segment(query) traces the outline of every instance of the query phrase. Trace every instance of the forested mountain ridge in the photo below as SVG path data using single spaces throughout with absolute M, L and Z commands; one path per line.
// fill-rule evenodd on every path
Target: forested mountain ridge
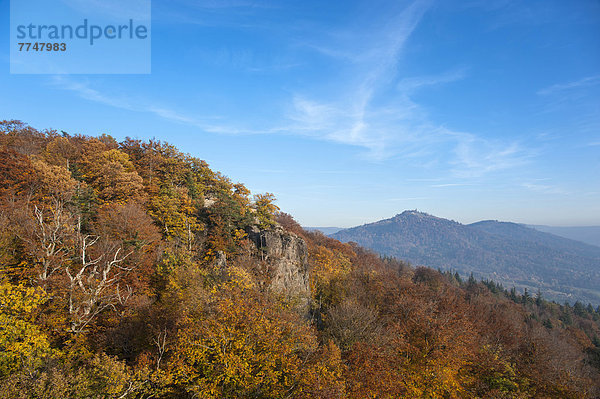
M 527 288 L 531 293 L 541 289 L 545 296 L 556 301 L 573 303 L 578 300 L 598 306 L 600 302 L 600 248 L 535 230 L 515 223 L 484 221 L 466 225 L 416 211 L 406 211 L 393 218 L 337 232 L 331 236 L 344 242 L 354 241 L 383 255 L 394 256 L 420 265 L 457 271 L 464 276 L 472 273 L 479 278 L 491 279 L 509 287 L 515 286 L 521 290 Z
M 411 266 L 401 261 L 382 257 L 355 245 L 345 244 L 316 232 L 306 232 L 290 216 L 277 210 L 272 194 L 252 195 L 246 188 L 211 170 L 206 163 L 162 142 L 127 139 L 119 143 L 108 135 L 96 137 L 36 130 L 18 121 L 0 122 L 0 398 L 197 398 L 410 398 L 433 397 L 462 398 L 593 398 L 600 395 L 600 308 L 556 305 L 539 298 L 502 292 L 494 282 L 462 281 L 459 276 Z

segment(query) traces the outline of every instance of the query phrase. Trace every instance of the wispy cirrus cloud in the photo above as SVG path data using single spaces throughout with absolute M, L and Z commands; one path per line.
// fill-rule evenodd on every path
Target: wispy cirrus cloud
M 388 15 L 386 20 L 378 21 L 380 28 L 373 30 L 372 21 L 362 21 L 366 25 L 355 27 L 354 32 L 329 32 L 330 43 L 306 44 L 316 51 L 333 58 L 341 59 L 342 63 L 341 67 L 348 70 L 351 77 L 344 81 L 339 82 L 340 94 L 331 100 L 323 100 L 308 93 L 295 93 L 289 119 L 294 122 L 294 130 L 310 134 L 326 140 L 362 147 L 368 149 L 368 157 L 372 159 L 383 159 L 395 153 L 389 146 L 399 138 L 409 136 L 412 114 L 410 102 L 399 98 L 386 99 L 382 104 L 374 104 L 388 96 L 382 96 L 396 78 L 396 64 L 407 41 L 430 5 L 429 1 L 415 1 L 407 7 L 398 11 L 395 15 Z
M 194 126 L 209 132 L 234 134 L 234 130 L 221 132 L 220 126 L 214 123 L 214 119 L 218 119 L 218 117 L 193 117 L 181 113 L 175 110 L 158 104 L 154 104 L 139 98 L 129 96 L 109 94 L 93 88 L 89 82 L 75 80 L 64 75 L 53 75 L 50 80 L 51 85 L 62 90 L 69 91 L 84 99 L 112 107 L 136 112 L 149 113 L 161 118 L 175 122 Z
M 477 177 L 482 176 L 488 173 L 524 166 L 536 155 L 534 151 L 514 141 L 508 142 L 480 138 L 473 134 L 467 133 L 462 133 L 448 132 L 448 136 L 455 136 L 457 140 L 454 150 L 456 157 L 450 163 L 454 165 L 452 170 L 454 175 L 460 177 Z
M 537 94 L 542 95 L 548 95 L 569 90 L 583 88 L 592 86 L 600 84 L 600 75 L 591 76 L 585 77 L 576 81 L 569 82 L 565 83 L 557 84 L 547 87 L 538 91 Z
M 429 120 L 426 109 L 412 99 L 412 95 L 424 88 L 437 86 L 459 81 L 467 77 L 468 67 L 462 67 L 436 75 L 409 77 L 401 77 L 398 72 L 398 62 L 403 58 L 406 44 L 432 3 L 424 1 L 416 1 L 395 15 L 387 15 L 388 20 L 377 22 L 379 29 L 354 27 L 354 33 L 336 32 L 328 34 L 333 38 L 330 44 L 320 42 L 312 46 L 314 50 L 324 55 L 338 60 L 352 78 L 341 83 L 338 96 L 324 100 L 309 93 L 295 92 L 290 118 L 295 122 L 294 129 L 327 140 L 365 148 L 367 152 L 364 157 L 378 162 L 389 158 L 418 159 L 421 165 L 426 161 L 437 164 L 449 162 L 452 173 L 458 176 L 475 176 L 524 164 L 530 157 L 526 149 L 517 143 L 487 140 L 473 133 L 457 132 Z
M 408 94 L 425 87 L 438 85 L 458 81 L 466 77 L 466 68 L 456 69 L 439 75 L 419 77 L 405 78 L 400 81 L 397 86 L 400 91 Z
M 471 186 L 474 184 L 468 183 L 446 183 L 442 184 L 438 184 L 430 185 L 430 187 L 435 188 L 439 188 L 456 187 Z
M 82 98 L 91 101 L 118 108 L 129 110 L 134 110 L 131 100 L 125 98 L 108 95 L 90 87 L 89 84 L 83 81 L 77 81 L 67 77 L 64 75 L 53 75 L 50 80 L 50 84 L 60 89 L 70 91 Z
M 540 193 L 547 194 L 568 194 L 567 191 L 557 186 L 545 184 L 533 183 L 529 182 L 521 183 L 521 186 L 529 190 Z

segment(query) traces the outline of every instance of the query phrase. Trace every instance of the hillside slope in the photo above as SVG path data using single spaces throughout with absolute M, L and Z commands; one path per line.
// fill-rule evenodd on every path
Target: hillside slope
M 548 298 L 562 302 L 566 300 L 570 302 L 582 301 L 600 305 L 600 248 L 538 231 L 518 224 L 493 221 L 485 221 L 467 225 L 415 211 L 407 211 L 392 218 L 337 232 L 331 236 L 345 242 L 352 241 L 372 249 L 383 255 L 394 256 L 414 263 L 442 269 L 455 270 L 464 275 L 473 273 L 475 277 L 492 279 L 505 285 L 536 292 L 539 288 Z

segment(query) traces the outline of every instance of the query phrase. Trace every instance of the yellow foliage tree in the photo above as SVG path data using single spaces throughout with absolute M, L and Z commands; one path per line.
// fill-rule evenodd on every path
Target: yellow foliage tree
M 178 242 L 182 245 L 189 251 L 191 250 L 195 239 L 202 227 L 195 216 L 196 209 L 190 197 L 186 188 L 170 189 L 165 188 L 155 197 L 151 201 L 149 205 L 149 213 L 161 228 L 164 236 L 169 240 Z
M 275 223 L 275 214 L 280 210 L 279 207 L 274 204 L 275 198 L 274 194 L 268 193 L 263 194 L 258 194 L 254 196 L 254 207 L 256 211 L 256 216 L 258 220 L 260 226 L 263 228 L 272 227 Z
M 126 153 L 116 149 L 112 149 L 99 153 L 92 152 L 86 159 L 84 176 L 86 180 L 96 191 L 100 200 L 104 202 L 110 202 L 125 203 L 142 195 L 143 191 L 143 181 L 136 171 L 134 166 Z
M 339 383 L 341 362 L 338 350 L 330 345 L 323 353 L 319 352 L 316 337 L 312 330 L 297 314 L 287 309 L 284 303 L 262 296 L 254 290 L 255 286 L 249 273 L 237 268 L 229 271 L 227 281 L 213 288 L 207 308 L 199 315 L 189 319 L 189 324 L 179 332 L 174 357 L 170 368 L 176 382 L 191 394 L 204 398 L 262 397 L 267 398 L 302 397 L 322 397 L 324 390 L 333 390 L 339 394 L 343 391 Z
M 3 280 L 0 284 L 0 376 L 5 376 L 23 370 L 31 371 L 40 366 L 44 359 L 52 354 L 46 335 L 33 323 L 32 314 L 38 307 L 46 301 L 46 293 L 39 289 L 29 288 L 22 285 L 15 285 Z
M 325 307 L 339 303 L 342 299 L 343 295 L 343 286 L 339 283 L 347 276 L 351 269 L 351 260 L 339 251 L 333 251 L 325 246 L 319 245 L 311 251 L 312 266 L 310 278 L 311 291 L 318 307 L 326 306 Z

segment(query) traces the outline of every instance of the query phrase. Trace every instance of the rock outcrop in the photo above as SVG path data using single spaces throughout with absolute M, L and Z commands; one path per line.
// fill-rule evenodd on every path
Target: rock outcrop
M 294 234 L 286 231 L 280 227 L 276 227 L 268 230 L 261 230 L 254 228 L 248 231 L 248 236 L 255 244 L 261 253 L 261 257 L 270 265 L 272 271 L 271 288 L 275 291 L 284 293 L 289 296 L 298 298 L 302 302 L 302 306 L 307 306 L 310 296 L 308 252 L 306 242 L 301 238 Z

